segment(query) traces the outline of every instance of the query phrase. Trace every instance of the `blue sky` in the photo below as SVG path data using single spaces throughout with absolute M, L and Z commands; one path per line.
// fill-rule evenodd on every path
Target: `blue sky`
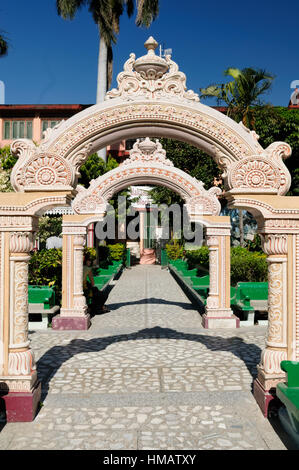
M 132 51 L 138 56 L 145 54 L 143 43 L 152 34 L 158 42 L 173 50 L 172 57 L 187 76 L 187 87 L 197 92 L 210 83 L 226 81 L 222 72 L 229 66 L 241 68 L 248 66 L 264 68 L 276 76 L 271 92 L 265 96 L 265 100 L 275 105 L 287 106 L 291 92 L 290 83 L 299 78 L 298 43 L 298 13 L 294 2 L 286 1 L 252 0 L 248 2 L 215 0 L 209 1 L 191 0 L 183 2 L 176 0 L 160 0 L 160 12 L 158 18 L 149 29 L 135 27 L 134 18 L 128 19 L 125 13 L 121 19 L 118 41 L 114 49 L 114 73 L 113 86 L 117 85 L 115 77 Z M 65 21 L 56 14 L 56 0 L 15 0 L 7 2 L 0 2 L 0 28 L 9 39 L 10 47 L 8 56 L 0 60 L 0 80 L 4 81 L 6 87 L 5 104 L 65 104 L 74 103 L 91 104 L 95 102 L 98 52 L 98 36 L 97 29 L 88 10 L 84 7 L 72 21 Z M 206 104 L 214 104 L 211 100 Z

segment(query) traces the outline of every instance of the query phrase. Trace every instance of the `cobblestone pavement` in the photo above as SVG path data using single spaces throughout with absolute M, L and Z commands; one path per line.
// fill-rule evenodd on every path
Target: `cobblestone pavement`
M 112 311 L 92 318 L 92 327 L 87 331 L 65 331 L 39 330 L 30 333 L 31 346 L 35 353 L 42 390 L 42 406 L 33 423 L 3 423 L 0 435 L 0 450 L 89 449 L 157 450 L 244 449 L 287 449 L 280 433 L 275 432 L 268 420 L 264 419 L 252 395 L 252 384 L 265 340 L 266 327 L 258 326 L 236 329 L 206 330 L 202 328 L 200 316 L 170 274 L 158 266 L 137 266 L 124 272 L 111 291 L 107 304 Z

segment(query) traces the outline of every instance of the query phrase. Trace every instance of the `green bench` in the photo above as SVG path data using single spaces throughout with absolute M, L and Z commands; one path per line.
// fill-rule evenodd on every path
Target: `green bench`
M 239 282 L 235 288 L 231 286 L 231 306 L 236 316 L 238 316 L 242 322 L 242 326 L 249 325 L 254 325 L 254 317 L 256 311 L 263 312 L 267 312 L 268 306 L 268 282 Z M 267 324 L 267 321 L 259 321 L 259 324 Z
M 29 321 L 28 325 L 29 329 L 46 329 L 48 326 L 48 314 L 54 315 L 59 310 L 59 306 L 55 305 L 55 293 L 54 289 L 48 286 L 44 286 L 28 285 L 28 311 L 29 315 L 41 315 L 42 320 L 41 322 L 35 321 Z
M 115 278 L 121 270 L 123 265 L 123 263 L 120 259 L 120 261 L 112 261 L 112 264 L 110 265 L 106 268 L 100 268 L 98 267 L 92 268 L 93 275 L 95 286 L 100 290 L 105 289 L 108 284 Z
M 279 409 L 279 417 L 282 424 L 286 431 L 291 434 L 299 447 L 299 362 L 289 361 L 285 360 L 280 363 L 281 369 L 287 373 L 287 383 L 278 383 L 276 389 L 276 395 L 285 406 Z

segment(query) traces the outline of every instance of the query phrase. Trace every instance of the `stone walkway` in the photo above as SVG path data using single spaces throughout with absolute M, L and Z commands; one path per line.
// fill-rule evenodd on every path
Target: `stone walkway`
M 31 345 L 37 361 L 39 377 L 42 382 L 42 407 L 33 423 L 0 423 L 0 450 L 89 449 L 155 450 L 246 449 L 287 449 L 280 429 L 277 434 L 268 420 L 264 419 L 251 393 L 253 380 L 265 339 L 266 327 L 256 326 L 230 330 L 206 330 L 201 327 L 200 316 L 168 272 L 157 266 L 137 266 L 124 272 L 110 293 L 107 304 L 112 312 L 92 318 L 92 327 L 86 332 L 41 330 L 30 333 Z

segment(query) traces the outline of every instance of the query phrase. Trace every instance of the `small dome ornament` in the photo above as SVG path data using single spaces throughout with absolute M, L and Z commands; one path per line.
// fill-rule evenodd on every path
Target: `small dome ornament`
M 142 78 L 150 80 L 155 80 L 160 78 L 168 71 L 169 65 L 166 60 L 160 57 L 155 54 L 155 50 L 158 46 L 157 42 L 152 36 L 143 44 L 148 51 L 146 55 L 139 58 L 135 61 L 134 66 L 134 70 L 140 74 Z

